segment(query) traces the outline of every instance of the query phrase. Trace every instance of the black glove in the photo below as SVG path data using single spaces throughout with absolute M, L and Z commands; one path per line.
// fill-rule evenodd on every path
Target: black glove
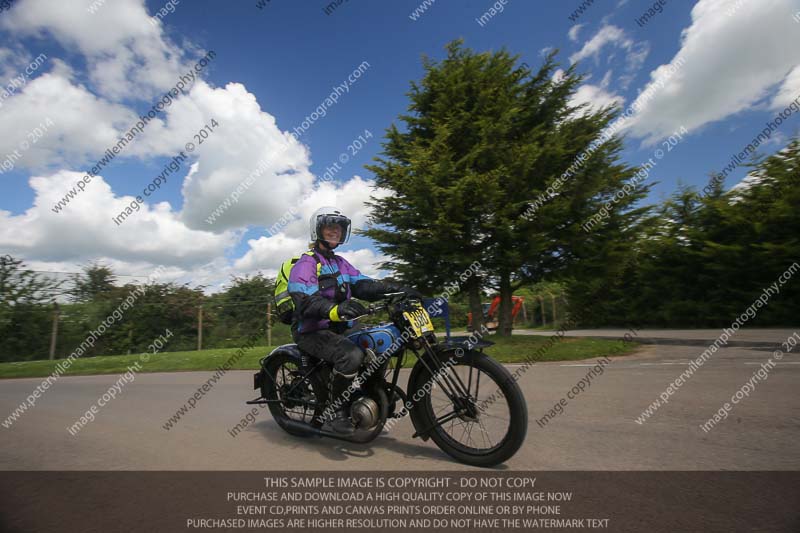
M 421 300 L 423 299 L 423 294 L 417 290 L 413 288 L 407 287 L 401 287 L 398 292 L 402 292 L 407 296 L 405 297 Z
M 337 322 L 341 322 L 350 320 L 363 315 L 367 314 L 367 309 L 357 301 L 349 299 L 333 307 L 330 312 L 329 315 L 330 320 Z

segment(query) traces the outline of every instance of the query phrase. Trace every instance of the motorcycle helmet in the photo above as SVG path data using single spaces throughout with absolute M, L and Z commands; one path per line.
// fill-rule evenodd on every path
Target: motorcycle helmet
M 339 243 L 328 243 L 331 245 L 348 243 L 351 230 L 351 220 L 335 207 L 326 206 L 318 209 L 311 215 L 309 223 L 310 231 L 310 239 L 313 243 L 319 240 L 323 240 L 322 228 L 327 225 L 338 224 L 342 229 Z

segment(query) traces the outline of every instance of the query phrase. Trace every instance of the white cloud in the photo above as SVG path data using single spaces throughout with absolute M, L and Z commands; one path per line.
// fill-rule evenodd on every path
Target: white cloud
M 625 31 L 615 25 L 604 25 L 592 38 L 585 42 L 581 50 L 573 54 L 569 58 L 570 62 L 574 63 L 593 56 L 597 62 L 600 51 L 607 45 L 614 45 L 626 49 L 630 49 L 633 45 L 633 41 L 625 35 Z
M 573 26 L 572 26 L 568 32 L 568 36 L 571 41 L 576 42 L 577 42 L 579 33 L 584 24 L 577 24 Z
M 627 35 L 624 30 L 616 26 L 604 24 L 592 38 L 585 42 L 581 50 L 571 55 L 569 59 L 573 63 L 589 58 L 594 58 L 595 64 L 599 66 L 600 54 L 607 47 L 623 50 L 625 54 L 624 61 L 624 73 L 619 79 L 621 89 L 627 89 L 636 74 L 640 70 L 650 51 L 650 45 L 645 42 L 636 42 Z M 609 55 L 609 60 L 613 59 L 614 55 L 613 50 Z
M 625 74 L 619 78 L 621 89 L 628 89 L 636 74 L 641 68 L 650 52 L 650 45 L 644 42 L 640 42 L 632 45 L 628 50 L 626 56 L 626 63 Z
M 0 21 L 3 28 L 17 35 L 51 35 L 66 49 L 76 49 L 86 57 L 90 79 L 104 96 L 114 99 L 149 99 L 172 87 L 180 74 L 188 69 L 182 60 L 181 50 L 173 45 L 163 36 L 161 26 L 151 25 L 142 0 L 120 0 L 108 1 L 92 15 L 86 8 L 95 0 L 73 0 L 67 3 L 48 0 L 26 0 L 4 15 Z
M 372 278 L 382 278 L 388 273 L 379 269 L 380 263 L 388 260 L 388 257 L 369 249 L 358 249 L 360 250 L 344 251 L 338 253 L 354 266 L 363 274 Z
M 784 80 L 778 92 L 771 101 L 770 107 L 775 110 L 782 109 L 788 106 L 800 96 L 800 65 L 794 67 Z
M 799 0 L 765 0 L 743 2 L 729 17 L 726 13 L 738 0 L 700 0 L 692 10 L 692 23 L 682 34 L 681 48 L 669 64 L 660 66 L 651 73 L 652 80 L 645 90 L 655 86 L 668 68 L 677 69 L 676 73 L 626 125 L 635 136 L 644 137 L 646 143 L 656 142 L 682 126 L 692 130 L 757 106 L 781 83 L 780 91 L 773 96 L 769 105 L 777 109 L 800 94 L 800 73 L 798 69 L 800 33 L 790 14 L 800 6 Z
M 282 263 L 292 256 L 297 255 L 308 249 L 308 238 L 293 238 L 281 233 L 271 237 L 262 237 L 248 241 L 249 251 L 234 263 L 234 267 L 238 270 L 246 272 L 262 270 L 269 275 L 274 275 Z
M 101 176 L 95 177 L 83 193 L 75 197 L 64 211 L 55 214 L 51 208 L 83 174 L 78 172 L 62 171 L 52 175 L 32 177 L 29 182 L 35 193 L 34 205 L 22 214 L 13 215 L 7 211 L 0 211 L 0 247 L 10 253 L 47 261 L 86 261 L 98 257 L 112 258 L 128 263 L 162 264 L 188 268 L 204 264 L 224 256 L 226 249 L 237 241 L 233 232 L 221 234 L 191 230 L 183 224 L 167 202 L 152 205 L 144 204 L 118 226 L 112 220 L 135 200 L 129 196 L 116 196 Z
M 138 113 L 126 105 L 133 99 L 149 104 L 177 81 L 186 68 L 181 59 L 192 51 L 179 48 L 164 37 L 162 25 L 151 26 L 142 0 L 109 1 L 93 15 L 84 10 L 91 0 L 66 3 L 26 0 L 0 18 L 0 26 L 13 37 L 51 36 L 67 50 L 77 50 L 86 59 L 86 73 L 76 72 L 53 53 L 36 77 L 5 101 L 0 126 L 0 153 L 10 152 L 31 128 L 50 118 L 54 125 L 15 165 L 35 171 L 29 182 L 34 194 L 33 205 L 20 215 L 0 210 L 0 247 L 46 269 L 75 270 L 77 264 L 99 259 L 121 272 L 142 272 L 167 264 L 171 280 L 180 278 L 218 289 L 230 274 L 249 274 L 261 269 L 273 274 L 280 262 L 306 248 L 308 238 L 307 217 L 321 205 L 337 205 L 351 217 L 355 228 L 364 228 L 368 211 L 365 203 L 370 195 L 387 195 L 359 177 L 334 176 L 337 181 L 318 183 L 311 171 L 310 151 L 278 126 L 274 116 L 261 109 L 255 96 L 239 83 L 230 83 L 220 89 L 200 79 L 161 113 L 117 157 L 147 160 L 178 155 L 189 141 L 197 143 L 184 169 L 170 179 L 182 179 L 182 206 L 166 202 L 146 203 L 119 226 L 111 220 L 133 202 L 133 197 L 116 194 L 99 175 L 58 214 L 50 210 L 104 152 L 138 120 Z M 249 250 L 237 260 L 227 258 L 249 225 L 269 228 L 291 208 L 300 213 L 277 236 L 248 240 Z M 238 201 L 210 226 L 205 219 L 258 167 L 260 173 Z M 0 49 L 0 72 L 14 72 L 20 65 L 15 43 Z M 349 252 L 375 274 L 372 264 L 380 259 L 368 249 Z M 193 136 L 213 120 L 218 124 L 201 146 Z
M 167 124 L 162 128 L 151 131 L 144 141 L 147 149 L 155 150 L 161 147 L 173 152 L 180 151 L 185 143 L 192 140 L 195 133 L 213 118 L 220 124 L 196 152 L 199 157 L 196 171 L 189 175 L 183 185 L 184 204 L 182 218 L 190 227 L 218 231 L 248 225 L 270 226 L 281 217 L 288 207 L 296 205 L 304 193 L 312 188 L 314 177 L 309 169 L 311 162 L 308 150 L 277 126 L 274 117 L 262 111 L 253 95 L 242 84 L 232 83 L 223 88 L 215 89 L 200 81 L 193 89 L 188 97 L 178 101 L 168 111 Z M 210 226 L 206 220 L 231 193 L 255 171 L 255 180 L 240 197 L 237 203 L 227 210 Z
M 377 198 L 389 195 L 388 191 L 374 188 L 372 183 L 356 176 L 341 185 L 328 182 L 321 183 L 294 208 L 298 215 L 281 232 L 273 236 L 266 236 L 247 241 L 250 248 L 243 257 L 235 262 L 235 267 L 240 270 L 249 271 L 258 269 L 275 270 L 288 258 L 306 249 L 310 238 L 309 218 L 320 206 L 329 205 L 339 207 L 352 221 L 352 230 L 365 229 L 369 210 L 365 203 L 371 195 Z
M 570 99 L 569 103 L 573 108 L 585 104 L 589 104 L 577 114 L 581 115 L 590 112 L 599 110 L 610 105 L 617 104 L 621 105 L 624 104 L 624 98 L 614 93 L 608 89 L 611 78 L 611 71 L 608 71 L 598 86 L 584 82 L 579 86 L 577 90 Z M 564 70 L 558 69 L 553 76 L 553 81 L 558 82 L 564 77 Z M 590 75 L 587 79 L 591 79 Z
M 70 79 L 71 73 L 65 64 L 58 62 L 53 70 L 34 79 L 3 104 L 3 119 L 0 123 L 0 153 L 8 154 L 17 149 L 21 157 L 16 163 L 17 168 L 31 168 L 38 171 L 57 165 L 78 164 L 86 162 L 104 151 L 108 146 L 117 142 L 117 131 L 130 125 L 137 116 L 128 109 L 97 97 L 82 86 L 73 84 Z M 20 150 L 20 143 L 32 141 L 27 135 L 42 123 L 47 123 L 42 136 L 26 150 Z
M 289 238 L 282 234 L 271 237 L 264 237 L 248 241 L 250 248 L 247 254 L 235 262 L 234 267 L 236 271 L 247 272 L 263 271 L 267 276 L 275 276 L 282 263 L 288 259 L 301 253 L 307 249 L 308 239 L 295 239 Z M 370 249 L 364 248 L 353 250 L 348 250 L 346 245 L 340 245 L 336 251 L 337 255 L 342 256 L 363 274 L 373 278 L 382 278 L 388 273 L 379 269 L 380 264 L 388 258 Z
M 616 103 L 622 105 L 624 102 L 624 98 L 611 92 L 606 91 L 603 87 L 589 84 L 582 84 L 571 98 L 570 103 L 573 107 L 585 103 L 589 104 L 588 109 L 598 110 L 602 108 Z

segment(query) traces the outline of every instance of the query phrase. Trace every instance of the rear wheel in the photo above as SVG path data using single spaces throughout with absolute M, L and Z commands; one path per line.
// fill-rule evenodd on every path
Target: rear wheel
M 290 419 L 310 424 L 315 427 L 320 427 L 322 423 L 323 408 L 327 391 L 318 372 L 313 372 L 305 377 L 298 358 L 285 353 L 279 353 L 267 359 L 264 367 L 266 374 L 262 387 L 262 394 L 265 399 L 270 400 L 268 407 L 273 417 L 284 430 L 293 435 L 300 436 L 309 436 L 313 433 L 309 431 L 301 431 L 287 427 L 286 421 Z
M 434 372 L 433 377 L 428 369 L 423 368 L 409 397 L 416 399 L 415 409 L 420 409 L 421 421 L 425 428 L 433 428 L 428 434 L 442 450 L 461 462 L 475 466 L 487 467 L 497 465 L 511 458 L 521 447 L 527 432 L 527 407 L 520 388 L 511 375 L 503 366 L 484 354 L 476 351 L 469 351 L 459 358 L 451 352 L 449 358 L 443 361 L 445 368 Z

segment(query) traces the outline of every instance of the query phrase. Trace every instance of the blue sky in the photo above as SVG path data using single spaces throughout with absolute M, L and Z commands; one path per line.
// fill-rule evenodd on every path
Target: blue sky
M 764 128 L 764 124 L 800 95 L 800 24 L 791 18 L 800 8 L 800 0 L 733 0 L 669 1 L 641 28 L 636 22 L 654 3 L 634 0 L 597 0 L 573 21 L 569 18 L 582 2 L 439 0 L 432 2 L 347 0 L 327 15 L 324 1 L 271 0 L 260 10 L 252 0 L 221 5 L 210 0 L 180 1 L 156 25 L 147 22 L 166 2 L 133 0 L 87 0 L 65 3 L 42 0 L 17 0 L 0 18 L 0 84 L 24 73 L 25 82 L 0 100 L 0 158 L 5 159 L 48 117 L 55 123 L 0 176 L 0 252 L 22 257 L 38 269 L 73 271 L 88 260 L 101 259 L 123 273 L 145 274 L 159 264 L 169 267 L 167 278 L 217 286 L 233 274 L 274 270 L 284 257 L 304 245 L 308 215 L 319 203 L 335 203 L 352 212 L 356 226 L 364 224 L 372 174 L 362 166 L 378 154 L 383 131 L 406 110 L 409 83 L 422 77 L 421 56 L 443 58 L 445 44 L 458 37 L 475 51 L 507 49 L 537 70 L 544 50 L 557 48 L 564 68 L 576 59 L 587 80 L 576 101 L 600 106 L 614 101 L 627 108 L 677 57 L 686 60 L 626 126 L 624 159 L 635 166 L 649 159 L 667 134 L 684 125 L 690 133 L 658 162 L 649 179 L 657 182 L 649 201 L 662 201 L 682 183 L 703 188 L 711 171 L 719 171 Z M 50 209 L 111 145 L 210 49 L 217 53 L 195 84 L 168 106 L 132 145 L 110 163 L 60 214 Z M 179 170 L 118 228 L 112 221 L 212 117 L 221 124 Z M 286 137 L 359 67 L 361 76 L 294 142 Z M 257 166 L 264 156 L 270 165 L 212 225 L 205 220 Z M 368 273 L 381 258 L 370 241 L 357 237 L 343 250 Z M 793 114 L 758 152 L 771 154 L 797 133 L 799 119 Z M 318 178 L 344 153 L 352 155 L 330 183 L 320 185 Z M 296 205 L 297 217 L 274 236 L 265 231 Z M 355 155 L 347 146 L 368 130 L 374 135 Z M 746 175 L 741 167 L 725 182 L 729 188 Z M 503 8 L 481 25 L 475 20 L 494 7 Z M 42 53 L 45 61 L 28 75 L 24 70 Z

